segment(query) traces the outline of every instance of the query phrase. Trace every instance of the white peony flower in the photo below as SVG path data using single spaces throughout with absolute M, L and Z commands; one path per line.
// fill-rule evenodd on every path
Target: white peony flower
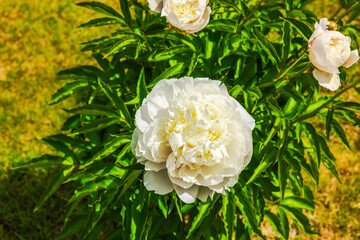
M 206 78 L 197 78 L 185 77 L 178 79 L 161 80 L 148 95 L 136 113 L 135 120 L 136 128 L 133 135 L 132 148 L 139 162 L 145 165 L 144 184 L 149 191 L 154 191 L 158 194 L 166 194 L 174 190 L 185 203 L 192 203 L 198 198 L 203 201 L 207 200 L 208 196 L 212 197 L 215 192 L 225 194 L 225 190 L 237 183 L 238 177 L 241 172 L 250 162 L 252 154 L 252 131 L 255 125 L 255 121 L 238 102 L 229 95 L 225 86 L 220 81 L 210 80 Z
M 210 16 L 211 10 L 209 6 L 207 6 L 209 0 L 164 0 L 163 9 L 162 7 L 161 15 L 166 17 L 169 23 L 177 28 L 184 30 L 188 33 L 193 33 L 201 30 L 208 24 Z
M 314 77 L 318 80 L 320 85 L 333 91 L 339 88 L 340 84 L 339 72 L 338 67 L 343 66 L 347 68 L 359 60 L 358 50 L 351 51 L 350 48 L 351 38 L 337 31 L 328 31 L 329 21 L 325 18 L 321 18 L 320 24 L 316 23 L 314 32 L 309 40 L 309 59 L 316 68 L 313 72 Z

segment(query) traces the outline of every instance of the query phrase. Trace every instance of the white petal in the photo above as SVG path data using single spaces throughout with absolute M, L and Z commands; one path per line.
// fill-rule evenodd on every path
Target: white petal
M 349 59 L 342 65 L 347 68 L 351 66 L 359 60 L 359 57 L 358 50 L 355 50 L 351 51 Z
M 150 161 L 146 161 L 145 164 L 145 170 L 148 171 L 153 171 L 157 172 L 161 170 L 166 168 L 166 162 L 157 163 Z
M 199 188 L 199 186 L 195 185 L 187 189 L 182 188 L 174 184 L 174 188 L 177 194 L 183 202 L 188 203 L 193 203 L 196 199 L 198 194 Z
M 255 121 L 253 117 L 245 110 L 245 108 L 240 105 L 239 102 L 237 102 L 234 98 L 234 100 L 236 103 L 237 107 L 237 111 L 239 111 L 242 117 L 243 121 L 246 125 L 247 126 L 252 130 L 254 129 L 255 125 Z
M 323 19 L 320 19 L 320 25 L 319 23 L 315 23 L 315 28 L 313 33 L 309 39 L 309 46 L 311 49 L 311 42 L 322 33 L 328 30 L 328 27 L 329 23 L 328 19 L 324 18 L 321 18 Z
M 144 184 L 148 191 L 155 191 L 156 194 L 164 195 L 170 192 L 174 189 L 173 185 L 169 178 L 166 170 L 160 170 L 159 172 L 151 171 L 146 171 L 145 175 L 144 176 Z
M 213 198 L 214 192 L 215 191 L 211 191 L 208 187 L 200 187 L 198 192 L 197 199 L 198 197 L 201 201 L 206 202 L 209 196 L 210 196 L 211 200 Z
M 132 133 L 131 148 L 132 151 L 135 155 L 135 150 L 138 143 L 139 135 L 139 129 L 136 127 L 134 130 L 133 135 Z
M 321 71 L 317 69 L 314 69 L 313 74 L 314 78 L 318 80 L 320 85 L 332 91 L 333 91 L 337 90 L 340 86 L 341 85 L 340 82 L 339 74 L 334 74 Z
M 151 10 L 155 12 L 160 13 L 163 7 L 163 0 L 148 0 L 149 6 Z

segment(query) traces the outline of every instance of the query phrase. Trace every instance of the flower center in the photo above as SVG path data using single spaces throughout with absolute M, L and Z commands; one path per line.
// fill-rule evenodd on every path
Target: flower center
M 187 23 L 188 23 L 197 19 L 198 17 L 198 13 L 197 9 L 199 8 L 199 1 L 197 0 L 195 1 L 186 1 L 174 2 L 176 3 L 172 5 L 171 9 L 175 14 L 178 18 L 182 24 Z

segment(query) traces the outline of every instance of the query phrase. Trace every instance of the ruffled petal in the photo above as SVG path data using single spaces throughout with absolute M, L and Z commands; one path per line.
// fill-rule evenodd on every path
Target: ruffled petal
M 317 69 L 314 69 L 313 74 L 314 78 L 318 80 L 320 85 L 332 91 L 333 91 L 337 90 L 340 86 L 341 85 L 340 82 L 339 74 L 334 74 L 321 71 Z
M 211 200 L 213 198 L 214 192 L 215 191 L 211 191 L 209 188 L 205 187 L 200 187 L 198 193 L 197 198 L 204 202 L 206 202 L 209 196 L 210 196 Z
M 163 0 L 148 0 L 149 6 L 151 10 L 155 12 L 160 13 L 163 7 Z

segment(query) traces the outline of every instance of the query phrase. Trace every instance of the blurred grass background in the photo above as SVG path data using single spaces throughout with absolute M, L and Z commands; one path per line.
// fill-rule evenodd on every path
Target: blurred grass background
M 72 0 L 0 0 L 0 150 L 0 239 L 52 239 L 61 232 L 63 224 L 60 217 L 64 212 L 66 193 L 71 193 L 63 188 L 47 201 L 44 207 L 37 212 L 33 213 L 34 206 L 49 183 L 53 170 L 48 171 L 37 169 L 11 171 L 10 167 L 46 152 L 51 152 L 38 139 L 58 132 L 66 115 L 60 107 L 68 108 L 74 103 L 70 101 L 52 107 L 47 104 L 51 96 L 63 83 L 55 80 L 55 73 L 62 69 L 84 64 L 95 64 L 88 54 L 81 53 L 78 43 L 106 34 L 106 28 L 87 29 L 77 29 L 77 26 L 93 17 L 92 12 L 76 6 Z M 320 185 L 315 191 L 316 211 L 309 214 L 313 227 L 323 235 L 317 239 L 360 239 L 360 136 L 360 129 L 345 125 L 352 151 L 348 151 L 337 139 L 332 137 L 332 150 L 338 159 L 338 168 L 342 185 L 325 169 L 321 168 Z M 320 17 L 327 17 L 337 8 L 335 1 L 318 0 L 312 3 L 314 13 Z M 293 239 L 315 239 L 304 235 L 294 227 L 291 233 Z M 268 239 L 275 239 L 274 235 L 268 225 L 264 224 L 263 230 Z M 118 0 L 99 0 L 117 9 L 119 9 Z M 357 95 L 347 94 L 346 98 L 359 101 Z M 359 71 L 359 62 L 356 68 Z

